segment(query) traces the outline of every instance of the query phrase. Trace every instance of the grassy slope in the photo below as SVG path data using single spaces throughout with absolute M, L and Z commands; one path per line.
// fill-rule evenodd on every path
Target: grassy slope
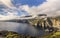
M 27 35 L 21 35 L 14 32 L 8 31 L 9 32 L 5 31 L 5 34 L 4 31 L 1 32 L 4 33 L 2 36 L 2 37 L 7 38 L 60 38 L 60 32 L 54 32 L 48 35 L 44 36 L 38 36 L 34 37 Z

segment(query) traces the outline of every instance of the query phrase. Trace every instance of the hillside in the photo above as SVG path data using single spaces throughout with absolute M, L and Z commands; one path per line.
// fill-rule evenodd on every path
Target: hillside
M 60 32 L 54 32 L 48 35 L 42 36 L 36 36 L 24 35 L 19 34 L 15 32 L 9 31 L 0 31 L 0 38 L 60 38 Z

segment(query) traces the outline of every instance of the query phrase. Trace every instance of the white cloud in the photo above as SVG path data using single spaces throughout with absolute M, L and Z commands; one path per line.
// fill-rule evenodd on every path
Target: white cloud
M 0 20 L 7 20 L 16 19 L 20 17 L 21 16 L 17 16 L 18 12 L 14 10 L 11 10 L 11 11 L 8 9 L 4 10 L 6 9 L 3 9 L 6 13 L 3 15 L 0 14 Z
M 0 20 L 7 20 L 16 19 L 18 17 L 16 16 L 5 16 L 0 14 Z
M 12 0 L 0 0 L 0 5 L 3 5 L 4 7 L 3 9 L 0 10 L 3 10 L 3 12 L 5 15 L 2 15 L 0 14 L 0 20 L 10 20 L 10 19 L 16 19 L 18 16 L 17 15 L 18 14 L 17 8 L 11 3 Z M 7 8 L 7 7 L 9 7 Z M 6 6 L 6 7 L 5 7 Z M 6 15 L 6 16 L 5 16 Z
M 10 8 L 14 6 L 11 2 L 11 0 L 0 0 L 0 2 L 4 4 L 5 5 Z
M 0 4 L 2 4 L 2 3 L 8 7 L 9 7 L 9 8 L 4 9 L 4 11 L 6 11 L 7 12 L 7 16 L 5 16 L 3 15 L 4 18 L 3 19 L 13 19 L 13 18 L 16 18 L 16 16 L 18 12 L 16 10 L 20 10 L 20 11 L 23 10 L 29 13 L 29 14 L 36 15 L 36 14 L 47 14 L 48 16 L 57 16 L 57 15 L 60 15 L 60 0 L 46 0 L 47 2 L 43 2 L 43 4 L 37 6 L 32 6 L 32 7 L 30 7 L 28 5 L 20 5 L 20 7 L 18 8 L 15 7 L 11 2 L 11 0 L 0 0 Z M 10 10 L 8 9 L 11 8 L 13 10 L 10 12 Z M 26 16 L 24 14 L 22 16 Z M 2 17 L 1 14 L 0 17 Z M 8 18 L 11 17 L 11 18 Z M 17 9 L 15 10 L 15 9 Z M 19 17 L 17 16 L 17 17 Z
M 14 13 L 9 12 L 6 14 L 9 16 L 15 16 L 19 13 L 13 12 Z
M 47 2 L 45 2 L 42 4 L 38 6 L 34 6 L 30 7 L 27 5 L 20 6 L 20 9 L 27 11 L 29 14 L 34 14 L 32 15 L 39 14 L 43 14 L 41 13 L 46 14 L 49 16 L 55 16 L 60 15 L 60 0 L 47 0 Z

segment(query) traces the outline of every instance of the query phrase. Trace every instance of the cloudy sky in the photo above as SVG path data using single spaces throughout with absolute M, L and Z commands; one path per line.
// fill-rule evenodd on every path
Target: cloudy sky
M 5 17 L 2 19 L 8 19 L 6 18 L 10 19 L 11 18 L 9 17 L 14 18 L 17 16 L 22 16 L 31 14 L 32 15 L 43 14 L 47 14 L 49 16 L 59 16 L 60 14 L 60 0 L 0 0 L 0 18 L 3 17 Z

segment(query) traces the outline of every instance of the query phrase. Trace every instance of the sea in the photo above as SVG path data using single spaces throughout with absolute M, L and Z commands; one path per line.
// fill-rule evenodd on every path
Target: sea
M 19 34 L 27 35 L 34 36 L 42 36 L 47 34 L 48 36 L 48 33 L 43 30 L 40 30 L 33 26 L 29 24 L 23 23 L 11 22 L 0 22 L 0 31 L 4 30 L 16 32 Z

